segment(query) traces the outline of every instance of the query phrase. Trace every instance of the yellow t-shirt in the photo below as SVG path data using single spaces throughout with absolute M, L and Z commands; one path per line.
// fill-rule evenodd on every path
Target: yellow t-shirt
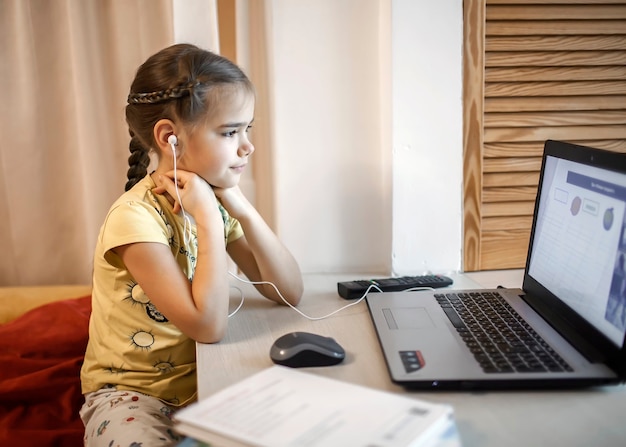
M 173 213 L 172 207 L 164 197 L 151 193 L 155 185 L 149 174 L 113 204 L 100 230 L 94 256 L 92 307 L 89 329 L 89 340 L 81 373 L 82 393 L 96 391 L 108 385 L 152 395 L 174 405 L 185 405 L 194 399 L 197 387 L 196 372 L 195 343 L 162 315 L 134 280 L 119 257 L 111 250 L 125 244 L 141 242 L 155 242 L 168 245 L 182 270 L 192 282 L 196 265 L 197 249 L 197 234 L 195 225 L 191 224 L 191 234 L 187 234 L 188 244 L 184 242 L 184 219 Z M 243 236 L 241 225 L 220 206 L 225 224 L 225 244 Z

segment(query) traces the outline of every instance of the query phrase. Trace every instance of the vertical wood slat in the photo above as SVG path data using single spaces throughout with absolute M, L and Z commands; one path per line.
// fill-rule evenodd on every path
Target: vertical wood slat
M 237 61 L 236 34 L 236 3 L 229 0 L 217 0 L 218 21 L 219 45 L 220 54 L 232 61 Z
M 475 271 L 480 269 L 481 243 L 481 224 L 482 182 L 482 140 L 484 95 L 483 90 L 484 45 L 485 5 L 484 0 L 464 0 L 464 21 L 463 76 L 464 92 L 463 101 L 464 105 L 463 154 L 463 170 L 464 174 L 463 185 L 463 229 L 464 233 L 463 252 L 463 268 L 467 271 Z

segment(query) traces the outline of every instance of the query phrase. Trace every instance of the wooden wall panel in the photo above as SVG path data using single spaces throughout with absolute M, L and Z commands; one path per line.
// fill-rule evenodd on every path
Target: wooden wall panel
M 464 112 L 463 149 L 464 156 L 463 165 L 464 178 L 463 183 L 463 204 L 464 208 L 463 223 L 464 227 L 463 260 L 464 265 L 470 270 L 478 270 L 481 262 L 481 210 L 483 182 L 482 169 L 482 149 L 483 143 L 482 136 L 484 101 L 483 89 L 484 85 L 483 75 L 484 61 L 484 39 L 485 13 L 484 0 L 464 0 L 463 95 Z
M 526 256 L 526 251 L 520 248 L 528 245 L 530 233 L 530 229 L 511 229 L 507 228 L 493 231 L 486 232 L 482 241 L 482 248 L 487 255 L 481 261 L 482 270 L 493 270 L 511 268 L 516 268 L 525 264 Z
M 544 141 L 553 139 L 626 152 L 626 1 L 612 0 L 587 1 L 579 0 L 464 0 L 464 126 L 464 238 L 464 269 L 468 271 L 524 267 Z

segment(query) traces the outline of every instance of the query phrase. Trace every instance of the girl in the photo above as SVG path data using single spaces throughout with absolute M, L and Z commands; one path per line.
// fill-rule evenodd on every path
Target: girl
M 80 413 L 86 428 L 85 446 L 170 445 L 177 440 L 170 421 L 173 410 L 194 400 L 196 391 L 195 342 L 216 343 L 225 335 L 228 315 L 229 293 L 228 257 L 232 258 L 249 280 L 273 282 L 287 302 L 297 306 L 302 294 L 302 282 L 298 264 L 239 190 L 238 183 L 254 148 L 247 136 L 253 121 L 255 99 L 252 84 L 239 68 L 226 59 L 191 45 L 179 44 L 167 48 L 150 57 L 138 70 L 129 94 L 126 117 L 131 137 L 128 177 L 125 193 L 112 205 L 101 229 L 94 257 L 93 291 L 89 341 L 81 373 L 82 389 L 86 400 Z M 285 304 L 273 287 L 256 286 L 262 295 L 281 304 Z M 158 156 L 157 170 L 147 174 L 150 150 Z

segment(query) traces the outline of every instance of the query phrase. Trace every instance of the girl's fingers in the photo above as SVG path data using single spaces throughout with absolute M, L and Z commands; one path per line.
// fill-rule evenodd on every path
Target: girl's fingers
M 176 189 L 176 185 L 173 180 L 167 175 L 160 175 L 157 180 L 158 184 L 155 188 L 152 189 L 153 193 L 162 195 L 167 192 L 174 200 L 173 211 L 174 213 L 178 213 L 181 209 L 178 199 L 178 195 Z M 178 182 L 179 188 L 180 186 L 180 182 Z

